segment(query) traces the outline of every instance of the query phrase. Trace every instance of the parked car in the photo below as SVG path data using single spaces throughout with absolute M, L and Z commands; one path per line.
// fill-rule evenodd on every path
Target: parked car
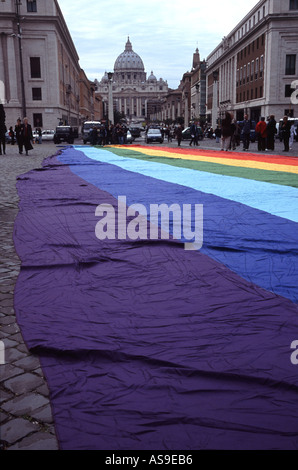
M 11 139 L 12 140 L 10 135 L 9 134 L 9 129 L 5 134 L 5 139 L 6 143 L 11 143 Z
M 141 128 L 135 127 L 130 127 L 129 130 L 131 134 L 134 139 L 140 137 L 141 135 Z
M 126 141 L 127 143 L 132 144 L 134 142 L 134 138 L 130 130 L 127 130 Z
M 70 126 L 57 126 L 54 135 L 54 139 L 53 139 L 55 144 L 59 144 L 61 142 L 66 142 L 70 144 L 73 144 L 74 140 L 74 135 L 73 128 Z
M 90 131 L 95 127 L 99 130 L 101 127 L 101 122 L 99 121 L 85 121 L 82 127 L 82 137 L 84 144 L 85 144 L 91 140 Z
M 42 140 L 47 141 L 52 141 L 54 140 L 54 136 L 55 132 L 54 130 L 43 130 L 42 133 Z
M 191 136 L 190 127 L 188 127 L 182 131 L 182 140 L 191 140 Z M 199 126 L 197 126 L 198 134 L 198 140 L 203 140 L 204 135 L 203 134 L 202 128 Z
M 146 143 L 151 143 L 156 142 L 163 143 L 164 140 L 161 132 L 159 128 L 149 128 L 147 133 L 146 136 Z

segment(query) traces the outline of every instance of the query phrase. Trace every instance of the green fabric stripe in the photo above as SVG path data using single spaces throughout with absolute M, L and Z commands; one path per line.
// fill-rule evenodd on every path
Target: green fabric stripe
M 174 166 L 223 175 L 249 179 L 287 186 L 298 187 L 298 178 L 296 174 L 266 170 L 254 169 L 255 168 L 236 167 L 210 162 L 205 162 L 165 157 L 147 156 L 142 153 L 135 150 L 121 147 L 123 148 L 108 148 L 108 150 L 120 156 L 138 159 L 148 161 L 157 162 Z

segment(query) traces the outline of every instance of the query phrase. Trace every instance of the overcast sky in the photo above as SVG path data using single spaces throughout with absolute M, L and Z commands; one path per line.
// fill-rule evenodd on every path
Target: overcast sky
M 142 58 L 148 78 L 152 70 L 157 79 L 162 78 L 168 81 L 169 88 L 177 88 L 184 73 L 191 70 L 193 54 L 197 46 L 202 60 L 206 58 L 221 41 L 258 2 L 258 0 L 247 0 L 240 2 L 233 0 L 198 0 L 185 2 L 181 0 L 110 0 L 106 2 L 95 0 L 84 2 L 80 0 L 58 0 L 60 6 L 80 58 L 80 65 L 84 70 L 90 80 L 101 79 L 106 71 L 113 71 L 115 60 L 124 50 L 128 35 L 132 44 L 133 50 Z

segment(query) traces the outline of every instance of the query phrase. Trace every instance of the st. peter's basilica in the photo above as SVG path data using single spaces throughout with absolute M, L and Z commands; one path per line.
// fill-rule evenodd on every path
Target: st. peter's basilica
M 129 37 L 125 46 L 125 50 L 119 55 L 115 62 L 112 80 L 112 89 L 114 109 L 120 113 L 123 113 L 127 120 L 143 121 L 148 114 L 148 106 L 152 106 L 156 102 L 167 95 L 168 91 L 168 86 L 167 82 L 161 78 L 157 80 L 152 71 L 148 78 L 144 68 L 144 64 L 140 56 L 134 52 Z M 96 94 L 101 95 L 104 102 L 108 103 L 109 81 L 109 74 L 106 72 L 101 81 L 95 80 L 96 90 Z

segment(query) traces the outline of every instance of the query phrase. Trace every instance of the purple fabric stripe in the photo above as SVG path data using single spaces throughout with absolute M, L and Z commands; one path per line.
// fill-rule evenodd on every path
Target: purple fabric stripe
M 15 292 L 15 306 L 18 321 L 28 348 L 39 354 L 49 386 L 57 431 L 61 449 L 106 449 L 110 450 L 159 449 L 289 449 L 298 447 L 297 411 L 298 371 L 290 362 L 290 346 L 297 331 L 297 306 L 285 299 L 251 284 L 200 252 L 185 252 L 183 244 L 170 241 L 142 242 L 97 240 L 94 231 L 96 223 L 95 207 L 102 203 L 117 205 L 117 201 L 109 194 L 85 182 L 52 157 L 42 171 L 33 171 L 19 178 L 20 211 L 16 220 L 14 238 L 16 248 L 23 264 Z

